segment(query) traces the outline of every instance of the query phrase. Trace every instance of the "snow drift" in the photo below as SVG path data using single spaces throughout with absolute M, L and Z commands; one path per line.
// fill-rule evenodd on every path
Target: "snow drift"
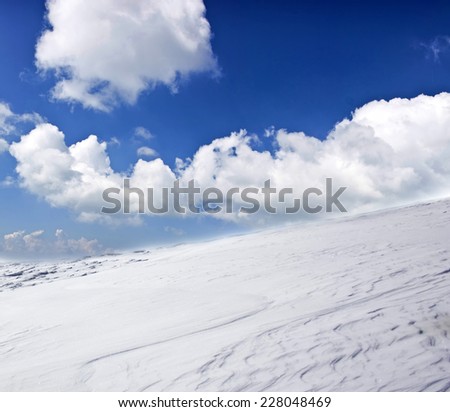
M 214 241 L 64 262 L 0 264 L 0 389 L 4 391 L 247 391 L 378 391 L 433 391 L 450 389 L 450 247 L 449 243 L 450 199 L 436 202 L 342 219 L 302 224 Z

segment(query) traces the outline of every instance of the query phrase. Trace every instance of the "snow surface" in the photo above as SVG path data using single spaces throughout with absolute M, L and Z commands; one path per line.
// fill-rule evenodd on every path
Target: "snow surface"
M 302 224 L 241 236 L 201 243 L 57 263 L 0 263 L 0 389 L 4 391 L 185 391 L 190 390 L 213 391 L 339 391 L 450 390 L 450 199 L 437 202 L 317 223 Z

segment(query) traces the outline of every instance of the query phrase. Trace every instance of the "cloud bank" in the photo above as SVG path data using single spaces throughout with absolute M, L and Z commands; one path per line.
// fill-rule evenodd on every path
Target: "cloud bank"
M 139 159 L 130 174 L 131 184 L 144 190 L 152 186 L 158 194 L 163 187 L 172 187 L 174 179 L 180 179 L 184 185 L 192 178 L 201 188 L 216 187 L 225 192 L 232 187 L 262 187 L 265 180 L 270 179 L 277 188 L 292 187 L 296 196 L 307 188 L 316 187 L 324 190 L 325 178 L 332 177 L 336 185 L 349 187 L 344 196 L 346 208 L 352 212 L 373 210 L 425 199 L 450 195 L 450 94 L 442 93 L 435 96 L 421 95 L 412 99 L 397 98 L 389 101 L 373 101 L 356 110 L 351 118 L 340 121 L 323 141 L 300 132 L 290 132 L 283 129 L 268 131 L 266 138 L 274 145 L 271 151 L 257 149 L 260 138 L 242 131 L 214 140 L 210 144 L 200 147 L 191 159 L 178 159 L 173 170 L 160 159 L 148 160 Z M 54 206 L 72 209 L 82 220 L 105 219 L 100 213 L 103 203 L 101 195 L 103 189 L 110 187 L 122 187 L 124 175 L 112 171 L 107 153 L 107 145 L 92 136 L 69 147 L 64 143 L 64 135 L 55 125 L 40 124 L 19 142 L 11 144 L 10 151 L 17 161 L 17 170 L 22 186 Z M 260 222 L 261 216 L 218 213 L 215 218 Z
M 205 17 L 205 7 L 202 0 L 135 0 L 131 1 L 117 0 L 47 0 L 49 28 L 43 33 L 36 45 L 36 66 L 43 71 L 53 71 L 58 81 L 51 93 L 55 99 L 81 103 L 84 107 L 107 111 L 121 101 L 131 104 L 135 103 L 140 93 L 159 84 L 163 84 L 175 91 L 177 84 L 177 78 L 197 72 L 216 72 L 217 64 L 211 48 L 211 28 Z

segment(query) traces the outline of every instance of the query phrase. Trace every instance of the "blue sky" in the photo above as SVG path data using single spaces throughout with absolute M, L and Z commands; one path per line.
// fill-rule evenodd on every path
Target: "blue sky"
M 323 140 L 335 124 L 366 103 L 377 99 L 412 98 L 420 94 L 432 95 L 450 90 L 450 61 L 444 46 L 437 59 L 429 46 L 438 38 L 447 34 L 450 17 L 450 3 L 442 1 L 400 2 L 251 1 L 205 1 L 207 18 L 212 32 L 211 46 L 221 74 L 193 73 L 180 81 L 176 94 L 161 84 L 140 94 L 135 104 L 120 103 L 108 113 L 50 98 L 50 91 L 56 82 L 52 71 L 43 76 L 37 73 L 34 54 L 37 39 L 48 24 L 44 21 L 45 1 L 24 0 L 19 2 L 0 1 L 0 100 L 9 104 L 14 113 L 37 113 L 64 132 L 68 147 L 94 133 L 102 141 L 118 140 L 120 145 L 109 144 L 108 152 L 113 170 L 126 173 L 137 160 L 136 150 L 143 142 L 132 136 L 136 127 L 147 128 L 154 137 L 149 143 L 168 167 L 173 167 L 177 158 L 192 157 L 199 147 L 242 128 L 261 137 L 268 126 L 302 132 Z M 18 181 L 11 186 L 0 188 L 0 235 L 22 230 L 28 232 L 42 229 L 51 234 L 60 227 L 70 238 L 95 238 L 106 247 L 119 248 L 180 241 L 242 230 L 242 225 L 206 217 L 187 219 L 167 218 L 163 219 L 145 218 L 140 226 L 108 225 L 97 222 L 80 222 L 74 212 L 64 207 L 55 208 L 20 186 L 15 172 L 16 160 L 7 152 L 0 155 L 0 181 L 11 175 Z M 259 150 L 273 150 L 269 141 L 263 140 Z M 19 128 L 24 134 L 33 127 L 24 123 Z M 184 235 L 175 232 L 166 227 L 181 229 Z M 20 139 L 18 135 L 10 137 L 11 142 Z

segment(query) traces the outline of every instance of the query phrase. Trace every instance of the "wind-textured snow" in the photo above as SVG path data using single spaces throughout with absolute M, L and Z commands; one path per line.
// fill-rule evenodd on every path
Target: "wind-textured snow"
M 450 199 L 436 202 L 359 216 L 292 226 L 208 242 L 60 263 L 0 264 L 0 389 L 4 391 L 188 391 L 310 391 L 444 391 L 450 388 Z

